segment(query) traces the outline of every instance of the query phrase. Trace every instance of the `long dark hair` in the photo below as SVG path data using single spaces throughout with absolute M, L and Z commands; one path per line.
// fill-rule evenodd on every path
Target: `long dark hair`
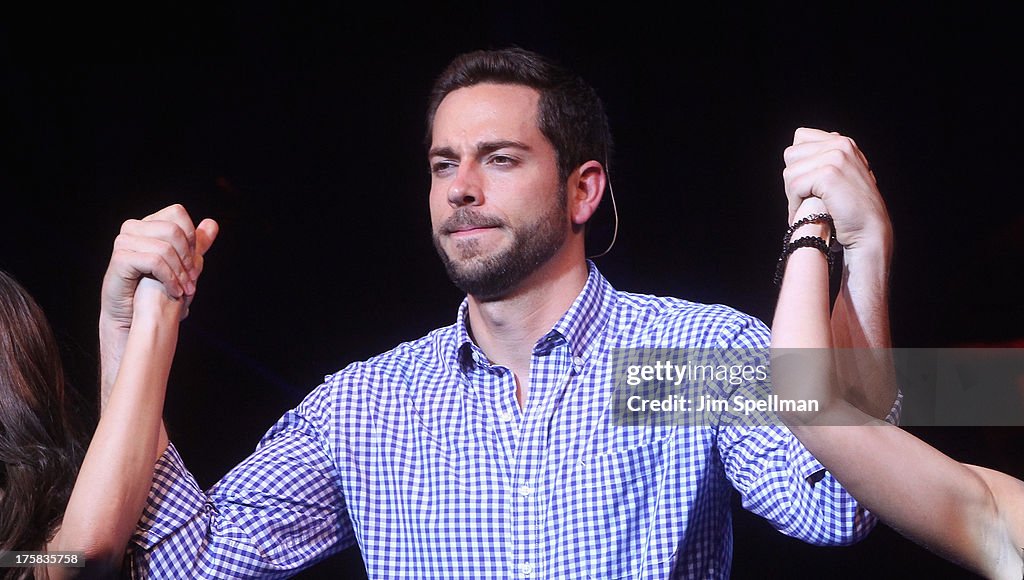
M 41 308 L 19 283 L 0 269 L 0 550 L 42 550 L 58 529 L 84 453 L 82 430 L 74 416 L 71 393 L 67 392 L 60 352 L 52 330 Z M 18 568 L 6 571 L 17 578 Z M 11 577 L 0 572 L 0 577 Z

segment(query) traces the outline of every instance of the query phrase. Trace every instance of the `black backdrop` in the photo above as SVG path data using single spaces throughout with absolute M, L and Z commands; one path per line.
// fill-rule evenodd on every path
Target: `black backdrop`
M 607 8 L 520 3 L 507 7 L 478 4 L 370 9 L 294 7 L 249 2 L 218 7 L 166 5 L 156 11 L 78 9 L 7 15 L 0 25 L 0 101 L 2 105 L 0 266 L 20 279 L 42 303 L 59 335 L 72 381 L 90 402 L 96 379 L 96 322 L 99 285 L 114 235 L 123 221 L 181 201 L 196 218 L 215 216 L 222 226 L 189 321 L 184 325 L 166 413 L 171 435 L 201 484 L 208 486 L 246 455 L 269 426 L 328 373 L 452 321 L 461 295 L 449 284 L 430 246 L 422 114 L 430 81 L 453 55 L 466 50 L 516 44 L 546 53 L 580 71 L 604 96 L 618 145 L 612 169 L 622 222 L 619 244 L 597 263 L 617 288 L 729 304 L 770 322 L 775 294 L 770 280 L 785 216 L 780 157 L 798 125 L 820 127 L 853 135 L 871 160 L 897 232 L 891 304 L 896 345 L 926 347 L 1021 343 L 1020 266 L 1022 231 L 1019 60 L 1016 15 L 987 8 L 867 11 L 804 6 L 669 13 L 660 8 Z M 852 548 L 814 548 L 776 534 L 765 522 L 737 509 L 734 578 L 966 575 L 883 527 Z M 954 458 L 1024 475 L 1017 428 L 911 428 Z M 361 576 L 359 554 L 351 550 L 300 575 L 304 578 Z M 607 236 L 609 219 L 604 209 L 594 233 Z

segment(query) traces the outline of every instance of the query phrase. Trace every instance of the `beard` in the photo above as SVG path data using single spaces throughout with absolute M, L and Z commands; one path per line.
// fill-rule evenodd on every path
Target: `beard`
M 566 188 L 563 184 L 558 193 L 556 202 L 533 221 L 515 228 L 499 218 L 482 214 L 470 207 L 462 207 L 436 229 L 433 236 L 434 245 L 451 280 L 459 289 L 481 301 L 492 301 L 502 298 L 545 263 L 561 248 L 567 236 L 566 212 L 567 206 Z M 478 240 L 473 239 L 459 242 L 452 252 L 458 256 L 450 256 L 441 245 L 440 237 L 458 227 L 467 225 L 481 227 L 497 227 L 510 231 L 512 235 L 511 244 L 506 248 L 489 255 L 480 250 Z

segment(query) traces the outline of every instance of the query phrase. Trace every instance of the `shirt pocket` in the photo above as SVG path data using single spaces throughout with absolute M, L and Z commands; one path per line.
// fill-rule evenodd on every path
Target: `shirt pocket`
M 589 577 L 611 579 L 638 577 L 645 570 L 653 569 L 672 557 L 673 542 L 658 546 L 658 535 L 650 532 L 659 508 L 660 487 L 664 484 L 666 462 L 673 439 L 669 436 L 583 458 L 577 465 L 570 486 L 576 496 L 570 501 L 574 516 L 569 527 L 576 532 L 578 553 Z

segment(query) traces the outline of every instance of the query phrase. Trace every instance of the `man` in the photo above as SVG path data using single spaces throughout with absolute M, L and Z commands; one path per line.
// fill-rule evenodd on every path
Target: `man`
M 768 518 L 780 531 L 817 544 L 843 544 L 859 540 L 875 523 L 783 427 L 626 428 L 612 416 L 613 353 L 622 348 L 760 348 L 769 343 L 763 323 L 726 307 L 617 292 L 584 257 L 584 229 L 606 190 L 610 135 L 600 99 L 582 80 L 531 52 L 515 49 L 462 55 L 454 60 L 436 82 L 428 114 L 430 208 L 436 247 L 452 280 L 467 294 L 454 324 L 333 374 L 269 431 L 255 452 L 208 492 L 200 490 L 167 440 L 142 454 L 158 462 L 149 501 L 131 550 L 135 571 L 155 577 L 230 577 L 272 575 L 297 570 L 358 541 L 370 578 L 605 578 L 728 577 L 731 557 L 730 486 L 741 492 L 745 507 Z M 851 140 L 834 134 L 801 129 L 787 153 L 787 192 L 793 209 L 802 197 L 820 196 L 833 214 L 848 266 L 833 322 L 838 345 L 886 346 L 886 282 L 891 234 L 887 215 L 864 159 Z M 140 276 L 157 277 L 172 296 L 190 299 L 209 239 L 210 221 L 195 227 L 183 207 L 175 206 L 123 226 L 104 284 L 101 333 L 104 385 L 115 376 L 135 285 Z M 894 392 L 862 392 L 864 406 L 883 417 L 893 404 Z

